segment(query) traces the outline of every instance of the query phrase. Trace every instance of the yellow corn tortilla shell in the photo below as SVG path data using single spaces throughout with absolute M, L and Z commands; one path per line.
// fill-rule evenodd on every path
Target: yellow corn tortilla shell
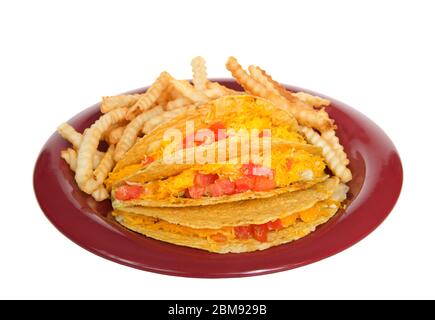
M 262 199 L 271 197 L 285 193 L 308 189 L 316 184 L 326 180 L 329 177 L 326 175 L 320 178 L 307 181 L 296 182 L 289 186 L 275 189 L 268 191 L 250 191 L 217 197 L 204 197 L 197 199 L 178 197 L 180 198 L 156 199 L 140 199 L 125 201 L 119 201 L 112 196 L 112 207 L 119 209 L 125 207 L 137 206 L 152 207 L 171 207 L 175 208 L 180 207 L 199 206 L 203 206 L 216 204 L 233 202 L 252 199 Z M 115 193 L 114 189 L 111 193 Z
M 131 182 L 141 182 L 143 183 L 148 181 L 157 180 L 176 175 L 189 168 L 195 166 L 195 164 L 168 164 L 162 159 L 158 159 L 142 169 L 119 180 L 114 184 L 115 186 L 127 180 Z M 322 155 L 322 149 L 313 145 L 286 141 L 281 139 L 271 139 L 272 155 L 276 152 L 283 152 L 283 149 L 288 150 L 293 149 L 306 151 L 314 155 Z M 208 147 L 215 149 L 215 154 L 217 154 L 218 145 L 217 141 Z M 180 151 L 185 158 L 186 149 L 181 149 Z M 237 151 L 240 158 L 240 146 Z M 260 154 L 263 152 L 260 148 Z M 260 140 L 260 146 L 262 143 Z
M 261 98 L 248 95 L 230 95 L 209 102 L 185 114 L 179 116 L 157 127 L 149 134 L 145 136 L 136 143 L 116 165 L 112 172 L 116 173 L 128 166 L 140 163 L 144 156 L 151 153 L 159 148 L 164 134 L 167 129 L 172 128 L 179 129 L 184 131 L 186 121 L 190 120 L 194 121 L 195 130 L 206 127 L 226 114 L 234 113 L 239 107 L 245 104 L 254 104 L 259 106 L 270 113 L 270 118 L 275 125 L 285 125 L 291 127 L 296 131 L 298 126 L 294 117 L 289 113 L 277 107 L 270 102 Z M 118 177 L 121 179 L 125 177 Z
M 327 199 L 332 195 L 339 183 L 339 178 L 333 177 L 323 182 L 319 183 L 308 189 L 293 192 L 289 192 L 271 197 L 262 199 L 255 199 L 204 206 L 197 206 L 176 208 L 160 207 L 144 207 L 140 206 L 122 207 L 122 211 L 139 214 L 164 220 L 170 223 L 182 225 L 194 228 L 205 228 L 218 229 L 225 226 L 237 226 L 253 224 L 261 224 L 281 218 L 283 218 L 293 213 L 301 211 L 310 208 L 319 201 Z
M 203 197 L 199 199 L 195 199 L 179 197 L 180 198 L 171 197 L 167 199 L 138 199 L 126 201 L 117 200 L 114 196 L 115 188 L 112 189 L 112 195 L 113 207 L 118 208 L 129 206 L 175 207 L 194 206 L 215 204 L 229 202 L 258 198 L 265 198 L 288 192 L 291 192 L 308 188 L 327 179 L 327 175 L 308 181 L 299 181 L 287 187 L 278 188 L 270 191 L 261 192 L 249 191 L 237 194 L 229 195 L 218 197 Z M 121 180 L 116 183 L 115 187 L 125 181 L 143 184 L 148 181 L 157 180 L 176 175 L 187 169 L 194 167 L 201 168 L 201 165 L 187 164 L 167 164 L 161 159 L 154 162 Z M 281 152 L 287 152 L 292 149 L 304 150 L 312 154 L 318 155 L 321 153 L 321 149 L 312 145 L 292 142 L 274 138 L 271 142 L 272 146 L 272 155 Z M 217 143 L 210 147 L 217 148 Z M 183 148 L 182 152 L 187 152 Z
M 293 225 L 278 231 L 272 231 L 268 233 L 268 242 L 260 242 L 254 239 L 240 240 L 236 239 L 232 239 L 225 242 L 211 242 L 204 238 L 179 234 L 161 230 L 156 230 L 138 225 L 130 225 L 122 220 L 122 215 L 117 217 L 118 222 L 127 228 L 134 231 L 149 237 L 166 242 L 178 245 L 201 249 L 216 253 L 237 253 L 250 252 L 258 250 L 262 250 L 299 239 L 314 231 L 316 227 L 328 221 L 337 212 L 338 208 L 325 208 L 323 215 L 318 217 L 315 221 L 309 222 L 298 221 Z

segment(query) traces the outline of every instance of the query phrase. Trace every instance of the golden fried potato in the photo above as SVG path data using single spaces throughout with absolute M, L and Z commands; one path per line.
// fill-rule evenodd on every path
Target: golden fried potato
M 103 187 L 105 186 L 101 186 L 95 190 L 92 194 L 92 197 L 97 201 L 101 201 L 105 200 L 109 198 L 109 194 L 107 190 Z
M 126 127 L 117 145 L 115 150 L 114 157 L 115 161 L 119 161 L 124 155 L 134 144 L 138 135 L 143 127 L 144 123 L 150 119 L 157 116 L 163 112 L 163 108 L 161 106 L 157 106 L 153 108 L 144 112 L 132 120 Z
M 104 156 L 101 160 L 99 164 L 94 171 L 94 175 L 97 181 L 104 181 L 111 170 L 113 168 L 114 164 L 113 156 L 115 147 L 113 146 L 115 145 L 110 145 Z
M 312 129 L 304 126 L 300 126 L 300 130 L 305 136 L 308 141 L 312 144 L 321 148 L 322 149 L 322 153 L 328 166 L 335 175 L 340 178 L 342 182 L 346 183 L 352 179 L 352 174 L 335 150 L 316 132 Z
M 205 94 L 198 90 L 193 87 L 190 83 L 181 81 L 179 80 L 171 79 L 171 82 L 175 89 L 176 90 L 181 93 L 184 97 L 192 101 L 193 102 L 204 103 L 208 101 L 209 100 L 207 96 Z
M 107 138 L 107 142 L 112 145 L 116 145 L 119 141 L 126 127 L 126 125 L 122 126 L 120 126 L 113 129 L 109 132 L 106 134 Z
M 244 89 L 251 94 L 256 95 L 269 100 L 275 104 L 276 106 L 293 114 L 300 124 L 315 128 L 321 131 L 327 130 L 333 127 L 333 123 L 326 112 L 322 112 L 302 107 L 300 101 L 294 97 L 292 98 L 297 100 L 293 102 L 269 90 L 262 84 L 254 79 L 245 72 L 234 57 L 230 57 L 227 62 L 226 66 L 233 76 Z
M 87 130 L 85 132 L 83 136 L 82 142 L 78 150 L 77 161 L 77 165 L 75 179 L 81 190 L 91 195 L 98 187 L 102 185 L 103 181 L 95 179 L 93 171 L 93 158 L 96 152 L 100 140 L 105 131 L 112 125 L 124 119 L 127 112 L 127 108 L 117 108 L 103 115 Z
M 305 92 L 296 92 L 291 94 L 296 97 L 300 100 L 309 105 L 315 108 L 319 108 L 323 107 L 328 106 L 330 105 L 330 101 L 326 99 L 322 98 L 318 96 L 311 95 Z
M 74 172 L 76 171 L 77 161 L 77 152 L 73 149 L 69 148 L 61 151 L 61 156 L 70 167 L 70 169 Z M 101 161 L 104 156 L 105 153 L 99 151 L 94 155 L 93 162 L 93 169 L 97 168 L 97 167 Z
M 193 78 L 192 82 L 193 82 L 195 89 L 200 90 L 198 91 L 203 91 L 206 89 L 207 79 L 207 73 L 206 69 L 205 60 L 200 56 L 196 56 L 191 62 Z
M 326 131 L 321 134 L 322 137 L 330 146 L 336 153 L 340 160 L 345 166 L 349 163 L 349 159 L 347 157 L 346 153 L 344 152 L 344 148 L 340 143 L 338 137 L 336 136 L 335 131 L 331 129 L 331 130 Z
M 63 138 L 71 143 L 75 149 L 78 149 L 81 143 L 82 139 L 82 134 L 81 134 L 75 130 L 72 126 L 67 123 L 64 123 L 59 126 L 57 130 L 58 132 Z
M 192 102 L 188 99 L 184 97 L 181 97 L 174 100 L 167 102 L 169 103 L 165 106 L 165 110 L 168 111 L 181 108 L 188 105 L 192 104 Z
M 141 95 L 139 94 L 130 94 L 132 95 L 127 95 L 107 96 L 102 98 L 101 107 L 100 105 L 100 110 L 102 113 L 106 113 L 117 108 L 130 107 L 132 106 L 140 99 Z
M 71 170 L 74 172 L 76 171 L 77 161 L 77 154 L 75 150 L 70 148 L 61 151 L 61 158 L 65 160 L 65 162 L 69 165 Z
M 146 93 L 142 95 L 140 99 L 128 110 L 126 117 L 127 120 L 131 120 L 139 113 L 147 110 L 151 108 L 154 104 L 158 98 L 167 87 L 171 78 L 173 78 L 166 72 L 162 72 L 156 80 L 149 88 Z
M 282 96 L 291 102 L 297 102 L 297 100 L 291 93 L 291 92 L 286 89 L 279 83 L 273 79 L 270 75 L 266 73 L 266 71 L 258 67 L 254 67 L 259 73 L 260 74 L 262 79 L 265 79 L 266 82 L 271 83 L 271 84 L 276 91 Z

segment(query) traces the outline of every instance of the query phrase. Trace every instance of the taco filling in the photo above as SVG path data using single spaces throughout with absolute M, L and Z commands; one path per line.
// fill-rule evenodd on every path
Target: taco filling
M 114 199 L 124 201 L 138 199 L 156 199 L 185 198 L 198 199 L 204 197 L 217 197 L 242 193 L 249 191 L 261 192 L 289 186 L 299 182 L 311 181 L 325 176 L 325 165 L 323 157 L 311 154 L 307 151 L 290 148 L 286 154 L 272 154 L 272 167 L 267 167 L 260 164 L 249 163 L 245 164 L 207 164 L 187 169 L 176 175 L 160 180 L 149 181 L 142 184 L 126 180 L 124 184 L 114 188 Z
M 338 209 L 341 203 L 332 199 L 318 202 L 312 207 L 306 210 L 288 215 L 283 218 L 272 220 L 262 224 L 254 224 L 235 226 L 225 226 L 219 229 L 195 228 L 171 223 L 157 218 L 116 210 L 113 214 L 119 222 L 130 227 L 145 228 L 152 230 L 158 230 L 177 234 L 205 239 L 211 243 L 216 242 L 225 242 L 233 240 L 243 240 L 254 239 L 260 242 L 267 242 L 269 233 L 287 228 L 298 223 L 310 223 L 315 221 L 320 217 L 325 216 L 329 213 L 329 209 Z

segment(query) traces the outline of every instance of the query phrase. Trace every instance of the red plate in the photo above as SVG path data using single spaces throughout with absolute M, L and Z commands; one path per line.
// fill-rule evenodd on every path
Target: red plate
M 40 206 L 47 217 L 63 234 L 82 247 L 104 258 L 129 266 L 144 270 L 165 274 L 190 277 L 205 277 L 210 278 L 252 276 L 286 270 L 312 263 L 337 253 L 351 246 L 372 232 L 387 216 L 395 204 L 399 196 L 403 177 L 401 161 L 394 145 L 384 132 L 373 122 L 357 111 L 338 101 L 328 98 L 333 102 L 327 110 L 338 125 L 338 135 L 345 148 L 350 159 L 350 166 L 354 179 L 350 182 L 349 205 L 345 212 L 340 212 L 328 222 L 309 235 L 297 241 L 265 250 L 251 253 L 221 255 L 170 244 L 148 238 L 125 229 L 112 220 L 109 214 L 111 208 L 109 200 L 100 204 L 78 189 L 71 171 L 59 155 L 61 150 L 69 146 L 57 133 L 53 134 L 42 149 L 36 163 L 34 174 L 34 189 Z M 100 116 L 98 104 L 83 111 L 68 122 L 80 131 L 86 128 Z M 218 79 L 220 83 L 234 89 L 240 89 L 234 80 Z M 298 91 L 304 89 L 288 86 L 288 89 Z M 144 92 L 145 88 L 133 91 Z

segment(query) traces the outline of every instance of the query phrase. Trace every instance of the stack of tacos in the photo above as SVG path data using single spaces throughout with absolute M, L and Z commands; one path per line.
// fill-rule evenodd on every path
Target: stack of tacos
M 314 231 L 317 226 L 326 222 L 337 212 L 346 196 L 347 187 L 328 170 L 320 148 L 308 143 L 298 131 L 298 123 L 290 113 L 276 107 L 269 101 L 249 95 L 235 95 L 223 97 L 200 106 L 158 127 L 137 142 L 117 164 L 106 181 L 106 186 L 112 189 L 113 215 L 119 223 L 129 229 L 155 239 L 171 243 L 219 253 L 238 253 L 264 249 L 298 239 Z M 255 129 L 258 136 L 257 157 L 246 159 L 243 149 L 247 142 L 232 133 L 245 129 L 251 133 Z M 165 139 L 168 130 L 179 129 L 183 134 L 180 141 L 168 143 Z M 210 129 L 214 136 L 210 139 L 195 140 L 197 130 Z M 198 153 L 210 155 L 207 162 L 187 161 L 189 155 Z M 229 150 L 230 141 L 238 141 L 235 152 Z M 186 132 L 186 122 L 191 124 L 196 132 Z M 218 155 L 222 148 L 225 152 L 223 157 Z M 168 162 L 168 154 L 174 156 Z

